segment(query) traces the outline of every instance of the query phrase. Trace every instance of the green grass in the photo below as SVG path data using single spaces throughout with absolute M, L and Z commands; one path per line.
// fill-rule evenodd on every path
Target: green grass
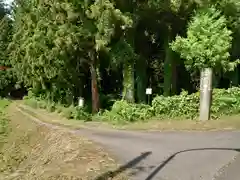
M 6 99 L 1 99 L 0 97 L 0 111 L 3 111 L 10 103 L 10 101 Z
M 8 133 L 8 124 L 9 122 L 6 116 L 5 108 L 6 110 L 6 107 L 11 103 L 8 100 L 4 99 L 0 99 L 0 150 L 1 148 L 5 142 L 6 141 L 6 137 Z
M 85 127 L 90 128 L 101 128 L 106 129 L 104 128 L 110 129 L 108 128 L 126 130 L 161 131 L 198 131 L 231 130 L 240 130 L 240 115 L 228 116 L 224 116 L 217 120 L 202 121 L 194 120 L 186 120 L 182 119 L 180 120 L 174 119 L 170 120 L 158 119 L 152 119 L 148 121 L 131 122 L 123 124 L 119 123 L 114 124 L 110 122 L 98 121 L 86 122 L 73 120 L 69 120 L 66 118 L 62 118 L 59 114 L 55 113 L 49 113 L 43 109 L 34 109 L 28 106 L 21 106 L 21 109 L 34 116 L 44 121 L 44 122 L 51 123 L 56 125 L 65 126 L 70 128 L 77 129 Z
M 116 112 L 110 112 L 107 114 L 108 116 L 112 114 L 113 119 L 104 119 L 104 114 L 92 116 L 92 121 L 87 122 L 83 120 L 88 116 L 83 116 L 82 111 L 77 111 L 76 108 L 71 106 L 67 108 L 62 106 L 56 105 L 56 109 L 54 114 L 58 113 L 58 115 L 51 118 L 47 118 L 49 122 L 55 124 L 62 125 L 74 128 L 89 127 L 97 127 L 134 130 L 144 130 L 151 131 L 151 130 L 155 131 L 173 130 L 177 131 L 181 130 L 186 131 L 200 131 L 223 130 L 240 130 L 240 114 L 234 114 L 226 113 L 226 115 L 222 115 L 217 119 L 212 119 L 208 121 L 203 121 L 193 120 L 181 118 L 156 118 L 156 117 L 145 120 L 131 121 L 126 121 L 120 118 L 115 118 Z M 33 108 L 34 108 L 34 113 L 43 114 L 47 114 L 42 111 L 40 113 L 40 109 L 46 109 L 50 112 L 47 107 L 50 106 L 44 101 L 38 101 L 35 99 L 28 99 L 22 102 L 26 103 L 25 104 Z M 77 119 L 81 119 L 83 121 L 75 121 Z M 129 108 L 125 108 L 123 112 L 127 109 L 131 108 L 130 106 Z M 69 121 L 69 119 L 75 119 L 75 120 Z M 76 112 L 80 112 L 79 116 Z M 133 113 L 137 114 L 136 112 Z M 122 108 L 122 106 L 119 107 Z

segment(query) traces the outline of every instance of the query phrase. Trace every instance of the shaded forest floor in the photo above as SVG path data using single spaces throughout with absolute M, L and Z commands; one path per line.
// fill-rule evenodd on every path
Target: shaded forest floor
M 96 128 L 107 129 L 111 128 L 123 130 L 133 130 L 156 131 L 203 131 L 236 130 L 240 130 L 240 115 L 224 116 L 219 119 L 215 120 L 211 120 L 203 122 L 204 121 L 190 120 L 164 120 L 154 119 L 147 121 L 141 121 L 132 123 L 120 124 L 112 124 L 105 122 L 96 122 L 92 121 L 88 122 L 84 122 L 80 120 L 70 120 L 62 117 L 56 113 L 50 113 L 44 109 L 37 109 L 24 105 L 20 100 L 18 103 L 20 108 L 32 115 L 40 118 L 49 123 L 65 126 L 78 129 L 83 127 L 86 128 Z
M 37 124 L 26 116 L 17 111 L 14 103 L 7 108 L 8 118 L 6 119 L 1 116 L 0 118 L 1 124 L 4 124 L 5 129 L 1 131 L 0 136 L 0 179 L 11 180 L 57 180 L 87 180 L 91 179 L 102 180 L 107 180 L 111 179 L 118 180 L 128 179 L 123 175 L 118 175 L 117 177 L 111 178 L 111 176 L 102 176 L 102 174 L 107 174 L 118 167 L 116 163 L 104 149 L 88 140 L 74 135 L 68 131 L 61 129 L 52 129 L 43 125 Z

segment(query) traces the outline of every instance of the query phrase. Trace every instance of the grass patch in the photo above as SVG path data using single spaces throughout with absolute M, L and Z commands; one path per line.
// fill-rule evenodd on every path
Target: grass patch
M 0 111 L 3 111 L 10 103 L 10 101 L 6 99 L 1 99 L 0 97 Z
M 46 109 L 49 113 L 55 112 L 59 114 L 63 117 L 68 119 L 72 119 L 85 121 L 89 121 L 91 118 L 90 114 L 88 114 L 85 110 L 85 109 L 75 106 L 72 105 L 67 107 L 59 103 L 55 103 L 53 102 L 40 99 L 32 97 L 33 98 L 25 97 L 24 100 L 24 104 L 36 109 L 40 108 L 41 109 Z
M 240 130 L 240 116 L 228 116 L 224 117 L 219 118 L 221 119 L 215 120 L 212 119 L 208 121 L 186 120 L 157 120 L 157 119 L 145 122 L 140 122 L 130 123 L 123 125 L 118 128 L 122 129 L 135 130 L 157 131 L 211 131 L 232 130 Z
M 0 150 L 1 148 L 4 144 L 6 142 L 6 138 L 8 134 L 9 126 L 8 128 L 9 122 L 9 121 L 6 114 L 6 108 L 10 103 L 9 101 L 4 99 L 0 99 Z
M 238 115 L 230 116 L 223 116 L 219 119 L 215 120 L 203 121 L 192 120 L 182 119 L 180 120 L 176 119 L 168 120 L 160 119 L 162 120 L 156 119 L 152 119 L 148 121 L 142 121 L 127 123 L 128 122 L 123 123 L 119 123 L 113 124 L 113 122 L 109 123 L 102 121 L 104 122 L 90 121 L 92 122 L 75 121 L 71 121 L 58 115 L 53 113 L 49 114 L 46 110 L 40 109 L 36 110 L 28 106 L 21 106 L 21 109 L 34 116 L 48 123 L 69 127 L 75 129 L 84 128 L 82 127 L 89 128 L 111 128 L 123 130 L 133 130 L 156 131 L 200 131 L 223 130 L 240 130 L 240 118 Z

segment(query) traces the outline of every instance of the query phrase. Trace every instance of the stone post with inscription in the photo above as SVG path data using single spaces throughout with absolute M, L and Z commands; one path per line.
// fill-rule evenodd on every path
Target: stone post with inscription
M 211 103 L 212 95 L 212 69 L 210 68 L 205 68 L 201 70 L 200 88 L 200 113 L 199 120 L 204 121 L 209 120 L 210 116 Z

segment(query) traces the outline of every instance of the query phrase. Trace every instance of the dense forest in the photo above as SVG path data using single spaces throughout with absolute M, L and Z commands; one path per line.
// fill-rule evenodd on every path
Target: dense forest
M 176 110 L 183 101 L 186 109 L 180 115 L 190 112 L 190 119 L 198 110 L 199 96 L 198 96 L 201 68 L 213 67 L 213 87 L 219 89 L 230 89 L 227 93 L 237 94 L 239 89 L 230 88 L 239 86 L 239 59 L 240 53 L 239 49 L 240 45 L 240 4 L 238 0 L 97 0 L 15 0 L 11 7 L 7 6 L 0 0 L 0 84 L 1 96 L 5 96 L 10 92 L 17 90 L 26 91 L 33 97 L 53 103 L 68 106 L 77 106 L 79 97 L 84 97 L 86 104 L 86 112 L 95 113 L 106 109 L 105 113 L 116 110 L 118 105 L 132 111 L 139 117 L 136 113 L 145 110 L 144 114 L 159 114 Z M 145 91 L 148 87 L 152 88 L 153 93 L 151 97 L 153 109 L 147 107 L 147 99 Z M 226 93 L 217 91 L 213 95 Z M 192 97 L 190 101 L 185 97 Z M 213 102 L 213 109 L 217 104 Z M 229 107 L 225 103 L 224 108 Z

